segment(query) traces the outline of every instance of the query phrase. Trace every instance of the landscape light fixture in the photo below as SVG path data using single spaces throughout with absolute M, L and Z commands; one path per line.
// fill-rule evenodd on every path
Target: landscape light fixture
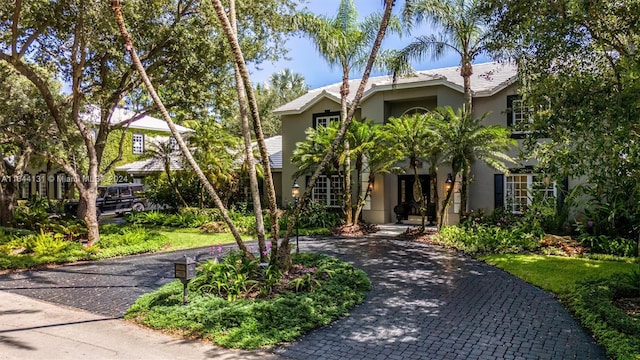
M 453 184 L 452 174 L 450 173 L 448 173 L 447 178 L 445 182 L 444 189 L 445 187 L 445 192 L 447 192 L 448 193 L 450 191 Z

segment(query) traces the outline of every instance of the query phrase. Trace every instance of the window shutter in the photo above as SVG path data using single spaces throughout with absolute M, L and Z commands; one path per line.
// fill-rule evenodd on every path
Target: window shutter
M 569 190 L 568 177 L 565 177 L 561 182 L 556 185 L 557 187 L 557 191 L 556 206 L 559 211 L 564 205 L 565 200 L 566 196 L 567 195 Z
M 504 206 L 504 175 L 502 174 L 494 174 L 494 209 L 501 208 L 505 207 Z
M 315 116 L 313 116 L 312 125 L 315 130 L 317 127 L 317 117 Z
M 513 125 L 513 100 L 517 100 L 521 97 L 518 95 L 508 95 L 507 98 L 507 109 L 506 113 L 507 119 L 506 125 L 507 123 L 507 127 L 512 127 Z

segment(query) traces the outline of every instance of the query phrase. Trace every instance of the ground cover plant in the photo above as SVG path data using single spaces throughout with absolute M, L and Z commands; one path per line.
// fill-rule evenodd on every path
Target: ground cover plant
M 84 260 L 93 260 L 158 251 L 167 251 L 188 248 L 202 247 L 234 242 L 233 238 L 227 234 L 204 234 L 199 232 L 195 233 L 186 229 L 155 229 L 134 225 L 101 224 L 101 239 L 92 246 L 84 246 L 79 239 L 69 239 L 67 233 L 56 232 L 52 230 L 35 232 L 4 228 L 0 234 L 0 270 L 33 268 L 50 264 L 61 264 Z
M 157 291 L 140 297 L 128 311 L 125 317 L 155 329 L 160 329 L 190 338 L 204 338 L 222 347 L 252 349 L 270 346 L 293 340 L 310 330 L 327 324 L 346 315 L 353 306 L 362 302 L 371 284 L 365 273 L 349 264 L 324 255 L 303 253 L 293 256 L 294 268 L 287 274 L 282 274 L 271 266 L 261 267 L 257 262 L 244 258 L 239 253 L 231 253 L 222 260 L 212 260 L 199 266 L 197 277 L 188 286 L 189 301 L 183 306 L 182 285 L 178 280 L 166 285 Z

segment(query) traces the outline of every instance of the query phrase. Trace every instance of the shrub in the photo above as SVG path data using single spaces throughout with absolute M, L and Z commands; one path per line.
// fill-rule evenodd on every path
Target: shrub
M 156 231 L 151 231 L 147 229 L 139 227 L 120 227 L 117 232 L 105 233 L 101 235 L 100 240 L 93 245 L 98 249 L 96 254 L 91 258 L 103 258 L 133 254 L 156 251 L 168 243 L 169 239 L 165 236 Z
M 639 276 L 637 272 L 635 275 L 617 275 L 604 279 L 591 280 L 580 284 L 576 287 L 571 297 L 566 300 L 572 310 L 585 327 L 591 331 L 600 344 L 604 346 L 608 355 L 615 359 L 640 359 L 640 321 L 629 316 L 622 310 L 614 305 L 614 299 L 629 296 L 640 297 L 640 290 L 637 283 Z
M 584 234 L 579 237 L 580 242 L 585 246 L 588 246 L 592 252 L 610 255 L 628 257 L 634 257 L 638 256 L 638 243 L 633 240 L 618 237 L 614 238 L 606 235 L 592 235 Z
M 295 264 L 309 268 L 315 268 L 316 272 L 308 277 L 313 285 L 304 293 L 299 285 L 300 292 L 293 291 L 279 294 L 272 298 L 242 299 L 231 300 L 198 292 L 204 283 L 189 286 L 189 303 L 181 307 L 182 295 L 182 288 L 180 283 L 176 281 L 166 285 L 157 291 L 143 296 L 128 310 L 125 317 L 134 319 L 138 322 L 154 328 L 178 331 L 189 337 L 199 337 L 211 339 L 215 344 L 226 347 L 253 349 L 293 340 L 309 330 L 326 325 L 337 318 L 347 315 L 349 309 L 361 302 L 370 286 L 370 282 L 365 273 L 337 259 L 315 254 L 300 254 L 293 257 Z M 267 282 L 264 278 L 259 285 L 264 287 Z M 271 270 L 267 266 L 262 275 Z M 219 272 L 221 268 L 216 268 L 213 273 Z M 274 273 L 274 278 L 281 275 Z
M 494 226 L 481 225 L 477 225 L 470 228 L 466 228 L 461 226 L 449 226 L 442 228 L 439 234 L 434 237 L 435 242 L 442 245 L 455 248 L 469 254 L 488 253 L 516 253 L 524 251 L 533 251 L 540 247 L 540 237 L 531 233 L 527 233 L 518 228 L 502 228 Z

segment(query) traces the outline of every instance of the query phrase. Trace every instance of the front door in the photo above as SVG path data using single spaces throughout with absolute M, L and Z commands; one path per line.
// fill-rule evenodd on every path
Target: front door
M 430 192 L 430 175 L 419 175 L 418 178 L 420 182 L 422 192 L 420 193 L 419 189 L 415 181 L 415 175 L 398 175 L 398 204 L 404 206 L 405 210 L 405 215 L 402 220 L 407 220 L 408 215 L 420 215 L 421 196 L 425 196 L 427 207 L 428 210 L 431 201 Z

